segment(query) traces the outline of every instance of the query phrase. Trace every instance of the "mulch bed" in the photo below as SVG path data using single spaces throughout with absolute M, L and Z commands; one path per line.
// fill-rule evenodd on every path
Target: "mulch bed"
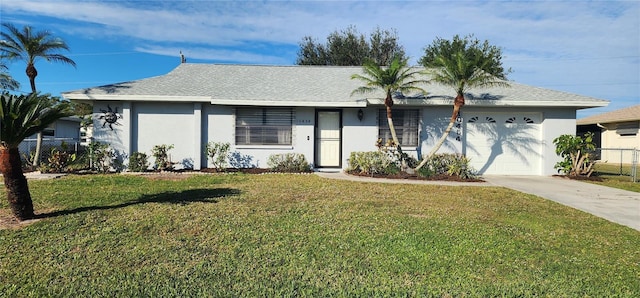
M 265 168 L 239 168 L 241 169 L 234 168 L 230 168 L 222 170 L 219 170 L 215 168 L 205 168 L 200 170 L 200 172 L 207 173 L 235 173 L 256 174 L 261 174 L 273 172 L 272 170 Z
M 438 175 L 434 175 L 429 177 L 425 177 L 419 176 L 415 174 L 411 174 L 404 172 L 398 172 L 400 173 L 385 175 L 387 174 L 364 174 L 354 171 L 350 171 L 346 174 L 357 176 L 378 178 L 395 179 L 415 180 L 438 181 L 467 182 L 485 182 L 481 179 L 463 179 L 457 176 L 452 176 L 444 174 Z M 199 171 L 206 173 L 230 173 L 239 172 L 249 174 L 256 174 L 273 173 L 273 171 L 269 169 L 259 168 L 235 169 L 228 169 L 221 171 L 214 168 L 206 168 Z
M 357 176 L 378 178 L 395 179 L 417 180 L 434 181 L 440 181 L 463 182 L 484 182 L 484 180 L 476 178 L 474 179 L 464 179 L 458 176 L 452 176 L 444 174 L 437 175 L 433 175 L 428 177 L 424 177 L 414 174 L 410 174 L 405 172 L 401 172 L 394 174 L 365 174 L 355 171 L 351 171 L 346 174 Z
M 464 179 L 457 176 L 452 176 L 444 174 L 425 177 L 420 176 L 403 172 L 388 175 L 384 174 L 364 174 L 354 171 L 350 171 L 346 174 L 357 176 L 366 177 L 393 179 L 418 180 L 429 181 L 440 181 L 463 182 L 485 182 L 484 180 L 476 178 L 474 179 Z M 272 170 L 264 168 L 244 168 L 240 169 L 232 168 L 221 170 L 214 168 L 205 168 L 195 172 L 206 173 L 235 173 L 254 174 L 277 173 Z M 174 173 L 178 174 L 181 173 L 187 174 L 189 173 L 194 173 L 190 171 L 177 171 L 173 172 L 162 172 L 165 174 Z

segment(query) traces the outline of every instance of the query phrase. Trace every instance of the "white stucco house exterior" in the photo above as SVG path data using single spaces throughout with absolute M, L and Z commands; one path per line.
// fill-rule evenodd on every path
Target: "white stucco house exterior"
M 351 79 L 351 75 L 362 72 L 360 67 L 230 65 L 184 63 L 165 75 L 62 93 L 64 98 L 92 103 L 94 107 L 94 139 L 108 143 L 126 156 L 136 151 L 150 153 L 153 145 L 174 144 L 170 158 L 188 168 L 199 169 L 209 167 L 210 163 L 203 151 L 208 142 L 230 142 L 236 165 L 243 166 L 267 167 L 267 159 L 272 153 L 302 153 L 316 169 L 339 169 L 348 167 L 347 159 L 352 151 L 376 151 L 375 143 L 378 138 L 390 138 L 384 114 L 383 93 L 370 95 L 350 95 L 363 82 Z M 510 87 L 476 89 L 466 95 L 467 104 L 463 109 L 459 122 L 440 152 L 462 153 L 470 157 L 474 168 L 482 174 L 537 175 L 555 175 L 554 165 L 558 160 L 551 140 L 562 134 L 576 134 L 576 109 L 606 106 L 608 101 L 514 83 Z M 395 97 L 394 119 L 403 150 L 417 157 L 429 151 L 450 119 L 455 91 L 447 86 L 425 85 L 426 94 L 411 96 L 399 94 Z M 105 110 L 117 113 L 117 123 L 105 125 Z

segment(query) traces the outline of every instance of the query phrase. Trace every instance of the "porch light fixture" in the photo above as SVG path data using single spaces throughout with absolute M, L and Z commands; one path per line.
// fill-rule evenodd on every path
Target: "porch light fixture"
M 362 121 L 364 117 L 364 113 L 362 109 L 359 109 L 357 113 L 357 118 L 360 120 L 358 121 Z

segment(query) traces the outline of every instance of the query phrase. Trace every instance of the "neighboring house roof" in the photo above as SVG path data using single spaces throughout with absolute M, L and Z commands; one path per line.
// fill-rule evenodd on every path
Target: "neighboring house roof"
M 383 104 L 384 95 L 382 91 L 374 94 L 351 94 L 353 90 L 363 85 L 363 81 L 351 79 L 352 74 L 362 73 L 362 67 L 314 66 L 268 66 L 246 65 L 204 64 L 183 63 L 165 75 L 133 81 L 71 91 L 62 93 L 63 97 L 74 100 L 114 100 L 188 102 L 198 101 L 229 105 L 332 106 L 339 107 L 358 106 L 363 107 L 369 104 Z M 473 89 L 466 95 L 467 103 L 475 105 L 530 106 L 561 106 L 581 108 L 606 106 L 609 101 L 510 82 L 511 87 L 479 88 Z M 434 84 L 423 85 L 428 94 L 410 97 L 398 96 L 396 104 L 417 105 L 451 105 L 455 94 L 451 87 Z
M 578 125 L 599 124 L 613 123 L 633 121 L 640 121 L 640 105 L 638 105 L 629 107 L 609 112 L 595 115 L 576 120 Z
M 60 120 L 74 122 L 78 122 L 78 123 L 82 122 L 82 119 L 80 117 L 73 115 L 74 116 L 69 116 L 60 118 Z

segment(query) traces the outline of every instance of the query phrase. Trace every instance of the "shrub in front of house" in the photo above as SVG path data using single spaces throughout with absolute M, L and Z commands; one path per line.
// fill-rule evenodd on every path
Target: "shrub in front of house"
M 560 173 L 571 176 L 583 176 L 590 177 L 594 170 L 595 160 L 595 153 L 596 145 L 593 138 L 595 136 L 590 132 L 584 135 L 584 137 L 565 134 L 554 139 L 553 142 L 556 147 L 555 151 L 563 160 L 556 163 L 554 167 Z
M 273 171 L 277 172 L 298 173 L 302 173 L 311 172 L 311 167 L 303 154 L 295 153 L 287 153 L 285 154 L 273 154 L 269 156 L 267 163 L 268 167 Z
M 212 164 L 216 170 L 220 171 L 225 170 L 228 164 L 227 162 L 229 155 L 230 147 L 230 143 L 226 142 L 227 143 L 219 142 L 208 142 L 205 148 L 205 153 L 208 158 L 212 160 Z
M 428 160 L 424 167 L 419 170 L 417 174 L 420 176 L 427 177 L 442 175 L 457 176 L 463 179 L 471 179 L 478 178 L 474 168 L 469 165 L 470 159 L 461 154 L 453 154 L 445 153 L 443 154 L 436 154 Z
M 393 155 L 383 151 L 369 151 L 367 152 L 351 152 L 348 162 L 348 170 L 346 171 L 369 175 L 380 174 L 397 174 L 400 170 L 400 164 L 398 159 Z
M 107 173 L 113 170 L 117 172 L 122 171 L 122 155 L 115 150 L 107 143 L 101 143 L 97 141 L 94 141 L 89 144 L 87 158 L 91 169 L 96 171 L 100 173 Z
M 50 153 L 47 158 L 45 163 L 42 163 L 38 170 L 44 173 L 62 173 L 70 171 L 68 167 L 76 161 L 76 154 L 68 151 L 67 150 L 66 146 L 63 142 L 62 146 L 62 150 L 52 146 Z
M 157 145 L 152 148 L 152 154 L 155 158 L 154 167 L 156 170 L 163 171 L 169 171 L 174 169 L 173 164 L 170 159 L 168 151 L 174 148 L 173 144 L 169 145 L 163 144 L 161 145 Z
M 133 152 L 129 158 L 129 165 L 128 167 L 130 172 L 144 172 L 148 169 L 149 165 L 148 158 L 146 154 L 141 152 Z
M 392 140 L 388 140 L 384 143 L 382 139 L 378 139 L 375 144 L 379 151 L 386 153 L 393 160 L 395 159 L 400 166 L 404 163 L 405 168 L 409 168 L 413 169 L 420 163 L 415 157 L 411 156 L 405 152 L 398 152 L 396 143 Z

